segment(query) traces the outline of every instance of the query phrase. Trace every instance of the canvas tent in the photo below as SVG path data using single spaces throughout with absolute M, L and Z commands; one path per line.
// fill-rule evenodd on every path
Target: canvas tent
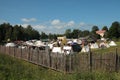
M 43 42 L 41 41 L 37 41 L 33 44 L 38 47 L 45 46 Z
M 4 46 L 9 47 L 15 47 L 16 45 L 17 44 L 10 42 L 12 43 L 8 43 Z
M 90 47 L 92 49 L 100 48 L 99 47 L 97 43 L 96 43 L 92 43 Z
M 26 45 L 33 46 L 34 44 L 30 41 L 26 41 L 25 43 Z
M 112 41 L 108 44 L 111 46 L 117 46 L 117 44 L 113 41 Z
M 63 53 L 62 49 L 60 48 L 62 47 L 53 47 L 52 52 L 55 53 Z
M 63 49 L 66 54 L 70 54 L 70 53 L 72 49 L 72 47 L 70 46 L 64 46 Z
M 82 48 L 81 52 L 89 52 L 90 50 L 88 45 L 83 47 Z

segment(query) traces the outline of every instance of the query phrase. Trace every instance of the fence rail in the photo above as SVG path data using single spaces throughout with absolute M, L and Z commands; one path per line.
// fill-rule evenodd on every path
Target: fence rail
M 90 53 L 80 53 L 82 54 L 73 53 L 68 55 L 64 54 L 54 53 L 50 52 L 48 48 L 46 46 L 45 50 L 33 49 L 25 48 L 27 49 L 14 48 L 10 47 L 0 46 L 0 53 L 3 53 L 17 58 L 25 60 L 32 63 L 46 67 L 59 71 L 71 73 L 75 72 L 90 71 L 98 70 L 111 71 L 116 71 L 116 73 L 119 69 L 120 65 L 120 57 L 118 53 L 117 54 L 117 50 L 116 48 L 116 53 L 101 54 L 89 52 Z

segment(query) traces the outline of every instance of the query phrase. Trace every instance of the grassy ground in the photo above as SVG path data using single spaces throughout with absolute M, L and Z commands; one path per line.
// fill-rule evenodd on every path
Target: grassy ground
M 120 73 L 116 73 L 112 72 L 114 73 L 104 72 L 86 72 L 78 73 L 70 74 L 57 72 L 53 70 L 45 68 L 35 65 L 32 64 L 18 59 L 8 56 L 9 55 L 0 54 L 0 80 L 120 80 Z

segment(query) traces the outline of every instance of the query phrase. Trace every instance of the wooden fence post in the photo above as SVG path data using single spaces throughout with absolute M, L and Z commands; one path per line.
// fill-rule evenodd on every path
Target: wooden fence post
M 37 63 L 39 66 L 39 49 L 37 47 Z
M 15 46 L 14 48 L 14 58 L 15 56 Z
M 92 62 L 92 54 L 91 49 L 89 49 L 90 51 L 89 50 L 90 58 L 90 72 L 92 72 L 92 65 L 93 67 Z
M 115 71 L 118 72 L 118 56 L 117 49 L 116 47 L 116 51 L 115 60 Z
M 28 60 L 30 63 L 30 48 L 28 46 Z
M 52 65 L 51 60 L 51 52 L 49 51 L 48 55 L 49 53 L 49 67 L 52 67 L 51 63 Z
M 8 55 L 12 56 L 10 54 L 10 47 L 8 47 Z
M 66 61 L 66 57 L 67 57 L 65 53 L 64 55 L 64 69 L 66 74 L 67 70 Z
M 22 60 L 22 48 L 19 49 L 21 49 L 20 53 L 21 53 L 20 57 Z
M 72 57 L 71 53 L 73 52 L 70 52 L 69 59 L 69 71 L 71 74 L 71 67 L 72 69 L 71 64 L 71 55 Z

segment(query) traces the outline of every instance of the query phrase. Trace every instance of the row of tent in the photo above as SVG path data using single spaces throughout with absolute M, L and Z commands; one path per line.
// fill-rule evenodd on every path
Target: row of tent
M 45 45 L 42 41 L 38 41 L 34 42 L 34 43 L 30 41 L 27 41 L 23 44 L 27 45 L 32 46 L 42 47 L 40 46 L 49 46 L 49 47 L 52 51 L 54 53 L 58 52 L 56 53 L 62 53 L 66 52 L 68 55 L 72 50 L 73 48 L 73 51 L 78 52 L 89 52 L 90 47 L 91 49 L 95 49 L 103 47 L 109 48 L 111 46 L 117 46 L 117 44 L 113 41 L 112 41 L 108 44 L 109 43 L 105 43 L 103 42 L 99 44 L 101 45 L 99 45 L 96 43 L 91 43 L 90 45 L 82 46 L 83 47 L 80 46 L 76 43 L 74 43 L 70 46 L 63 46 L 62 48 L 60 47 L 54 47 L 53 44 L 49 44 Z M 17 44 L 10 42 L 12 43 L 8 43 L 4 46 L 9 47 L 15 47 L 16 45 Z

